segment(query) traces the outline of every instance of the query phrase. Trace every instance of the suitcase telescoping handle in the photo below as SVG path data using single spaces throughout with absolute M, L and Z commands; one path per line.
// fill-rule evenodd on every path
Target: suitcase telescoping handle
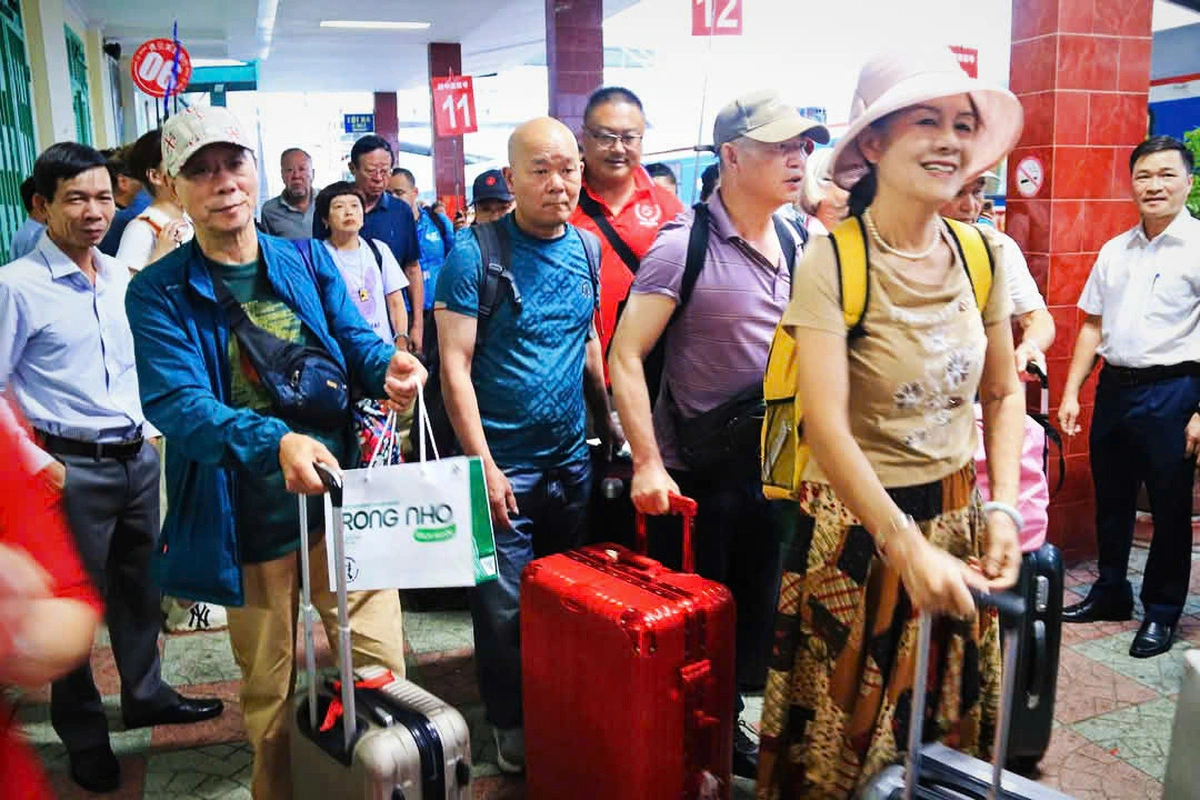
M 1004 636 L 1001 703 L 992 750 L 993 766 L 992 784 L 988 791 L 988 800 L 1000 800 L 1003 796 L 1001 788 L 1013 704 L 1015 700 L 1017 657 L 1020 637 L 1018 628 L 1026 612 L 1026 605 L 1023 597 L 1010 592 L 1000 593 L 983 593 L 972 589 L 971 594 L 978 608 L 994 608 L 998 610 L 1002 627 L 1008 628 L 1008 635 Z M 923 611 L 919 618 L 917 661 L 915 667 L 905 771 L 904 800 L 914 800 L 919 779 L 924 713 L 926 702 L 932 623 L 932 615 Z
M 695 500 L 671 492 L 668 496 L 668 513 L 681 516 L 683 527 L 682 550 L 682 560 L 683 572 L 690 573 L 695 572 L 693 542 L 693 534 L 694 520 L 697 513 L 698 505 Z M 646 515 L 638 510 L 635 523 L 636 535 L 636 547 L 639 553 L 645 555 L 647 550 Z
M 332 510 L 332 546 L 334 550 L 335 578 L 338 612 L 339 656 L 343 713 L 342 718 L 345 752 L 350 753 L 357 728 L 357 723 L 347 598 L 346 573 L 344 566 L 344 538 L 341 511 L 343 500 L 343 485 L 341 476 L 333 469 L 317 461 L 313 466 L 330 496 Z M 306 650 L 306 672 L 308 680 L 308 711 L 311 731 L 317 732 L 317 687 L 313 628 L 316 612 L 311 602 L 311 586 L 308 539 L 307 498 L 299 496 L 302 612 Z

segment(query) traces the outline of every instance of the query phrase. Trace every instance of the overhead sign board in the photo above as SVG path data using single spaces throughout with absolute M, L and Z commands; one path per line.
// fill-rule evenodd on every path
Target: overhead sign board
M 344 114 L 344 131 L 348 134 L 362 134 L 373 133 L 375 129 L 373 113 L 357 113 L 353 114 Z
M 692 0 L 692 36 L 711 36 L 718 35 L 741 36 L 743 28 L 743 0 Z
M 478 131 L 473 88 L 472 76 L 448 76 L 431 80 L 433 110 L 436 135 L 440 137 L 458 136 Z
M 131 67 L 132 79 L 139 90 L 148 95 L 158 98 L 177 95 L 186 89 L 192 77 L 192 66 L 189 54 L 181 44 L 178 48 L 178 63 L 176 67 L 176 44 L 172 39 L 158 38 L 143 42 L 135 51 L 131 59 Z
M 951 46 L 950 48 L 958 60 L 959 64 L 969 77 L 976 79 L 978 78 L 978 49 L 959 46 Z

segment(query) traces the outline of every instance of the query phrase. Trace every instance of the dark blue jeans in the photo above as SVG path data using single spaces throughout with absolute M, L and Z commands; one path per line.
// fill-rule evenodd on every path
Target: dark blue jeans
M 591 462 L 586 458 L 578 462 L 549 470 L 514 470 L 506 472 L 516 498 L 519 514 L 511 518 L 511 528 L 495 527 L 498 579 L 478 586 L 471 593 L 471 608 L 474 630 L 476 663 L 488 721 L 496 727 L 505 729 L 523 727 L 519 603 L 519 587 L 522 570 L 532 560 L 581 546 L 586 538 L 588 505 L 591 486 Z
M 1140 484 L 1145 482 L 1153 519 L 1153 534 L 1141 590 L 1146 620 L 1175 624 L 1187 599 L 1191 564 L 1191 514 L 1195 459 L 1185 457 L 1185 429 L 1200 400 L 1200 377 L 1180 377 L 1139 386 L 1121 385 L 1110 372 L 1103 372 L 1100 379 L 1090 434 L 1090 459 L 1095 490 L 1099 569 L 1096 591 L 1122 593 L 1128 591 L 1127 572 L 1135 520 L 1137 495 Z

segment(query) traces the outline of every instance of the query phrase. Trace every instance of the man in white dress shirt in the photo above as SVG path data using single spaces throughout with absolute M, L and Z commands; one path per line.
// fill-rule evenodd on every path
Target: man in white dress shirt
M 1191 524 L 1192 490 L 1200 432 L 1200 225 L 1184 207 L 1192 182 L 1193 157 L 1183 144 L 1167 136 L 1150 137 L 1133 151 L 1130 162 L 1133 192 L 1142 220 L 1139 225 L 1104 244 L 1077 304 L 1084 314 L 1059 412 L 1063 433 L 1079 434 L 1079 390 L 1099 359 L 1104 358 L 1090 432 L 1091 467 L 1095 490 L 1100 575 L 1085 600 L 1064 609 L 1064 621 L 1129 620 L 1132 614 L 1132 588 L 1127 575 L 1139 484 L 1146 483 L 1155 528 L 1141 588 L 1145 617 L 1129 651 L 1134 658 L 1148 658 L 1169 651 L 1189 589 L 1192 535 Z

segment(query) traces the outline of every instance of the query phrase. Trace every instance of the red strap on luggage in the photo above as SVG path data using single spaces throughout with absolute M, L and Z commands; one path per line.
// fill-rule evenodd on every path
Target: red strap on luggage
M 694 519 L 697 513 L 698 505 L 696 500 L 672 493 L 668 495 L 669 502 L 668 513 L 682 516 L 683 525 L 682 562 L 683 572 L 690 573 L 695 572 L 692 536 Z M 636 529 L 636 546 L 639 553 L 645 555 L 647 551 L 646 517 L 640 510 L 636 515 L 635 523 Z
M 333 689 L 335 693 L 328 707 L 324 720 L 319 728 L 320 732 L 327 732 L 332 729 L 342 715 L 344 711 L 340 696 L 341 681 L 333 681 Z M 382 674 L 370 679 L 355 681 L 355 689 L 381 689 L 396 680 L 391 670 L 385 670 Z

